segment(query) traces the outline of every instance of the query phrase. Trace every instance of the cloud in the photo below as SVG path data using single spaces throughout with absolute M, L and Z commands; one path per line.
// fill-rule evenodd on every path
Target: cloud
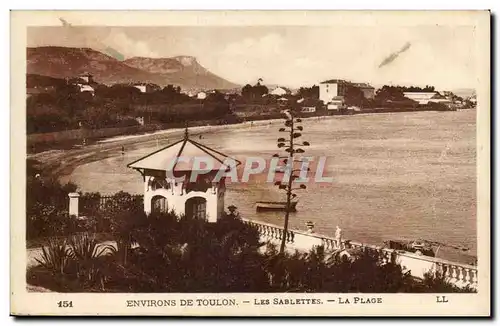
M 211 53 L 212 59 L 207 64 L 207 68 L 214 73 L 221 75 L 230 80 L 243 84 L 257 82 L 258 78 L 262 77 L 266 83 L 273 83 L 286 77 L 283 70 L 287 67 L 285 46 L 286 46 L 284 39 L 280 34 L 273 32 L 263 35 L 244 38 L 225 44 L 215 52 Z M 206 58 L 206 54 L 200 56 Z
M 159 53 L 153 50 L 147 42 L 143 41 L 135 40 L 131 38 L 123 32 L 115 32 L 113 30 L 103 42 L 109 47 L 122 54 L 126 57 L 132 57 L 136 56 L 143 57 L 160 57 Z
M 223 54 L 227 56 L 241 56 L 257 58 L 263 58 L 271 56 L 280 54 L 283 48 L 284 42 L 283 38 L 278 34 L 272 33 L 261 37 L 255 38 L 246 38 L 240 41 L 234 42 L 227 45 L 223 51 Z
M 78 47 L 86 47 L 95 49 L 113 57 L 118 60 L 124 60 L 124 55 L 115 49 L 103 43 L 97 35 L 95 35 L 95 31 L 90 30 L 84 27 L 76 27 L 72 24 L 63 18 L 59 18 L 60 22 L 61 22 L 64 29 L 64 35 L 66 39 L 71 45 L 72 42 L 74 46 Z

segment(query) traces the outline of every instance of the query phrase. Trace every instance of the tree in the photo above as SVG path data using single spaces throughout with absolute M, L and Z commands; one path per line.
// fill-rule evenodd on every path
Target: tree
M 392 86 L 384 85 L 382 88 L 378 89 L 375 95 L 375 99 L 379 102 L 384 103 L 388 101 L 400 101 L 404 99 L 405 98 L 404 94 L 404 90 L 402 87 L 396 86 Z
M 260 80 L 256 85 L 252 86 L 248 84 L 243 87 L 242 90 L 242 96 L 247 99 L 254 100 L 260 98 L 262 98 L 263 95 L 268 94 L 268 88 L 264 85 L 260 84 Z
M 297 93 L 298 96 L 303 98 L 318 99 L 319 99 L 319 86 L 313 85 L 315 86 L 309 87 L 300 87 Z
M 282 138 L 278 138 L 278 148 L 283 148 L 289 154 L 283 158 L 279 154 L 275 154 L 272 156 L 279 159 L 284 158 L 285 172 L 284 177 L 288 177 L 288 180 L 277 181 L 275 184 L 282 190 L 286 190 L 286 206 L 283 235 L 280 248 L 280 254 L 284 254 L 286 240 L 287 240 L 289 216 L 291 208 L 291 200 L 297 196 L 292 192 L 297 189 L 306 189 L 306 185 L 302 184 L 297 188 L 293 188 L 293 182 L 299 177 L 296 173 L 300 171 L 300 169 L 294 169 L 295 162 L 300 162 L 300 160 L 295 160 L 294 155 L 297 153 L 304 153 L 304 151 L 301 147 L 311 145 L 305 141 L 300 144 L 294 142 L 297 138 L 301 137 L 302 126 L 295 124 L 301 122 L 301 119 L 295 119 L 292 111 L 288 110 L 286 114 L 285 128 L 280 128 L 278 132 L 287 132 L 289 135 L 288 139 Z
M 346 88 L 345 97 L 345 104 L 348 106 L 355 106 L 362 107 L 365 101 L 365 97 L 363 92 L 360 88 L 350 84 L 348 84 Z

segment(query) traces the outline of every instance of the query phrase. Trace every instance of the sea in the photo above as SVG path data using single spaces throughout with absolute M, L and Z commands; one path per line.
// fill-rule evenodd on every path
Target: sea
M 452 246 L 467 247 L 468 251 L 458 251 L 445 247 L 440 248 L 438 257 L 470 263 L 477 253 L 476 174 L 476 110 L 445 112 L 415 112 L 364 114 L 304 119 L 302 136 L 296 140 L 309 142 L 310 146 L 304 147 L 305 155 L 317 161 L 323 156 L 325 161 L 323 176 L 332 178 L 331 182 L 307 182 L 307 189 L 296 191 L 298 201 L 297 212 L 291 213 L 290 228 L 305 230 L 307 221 L 313 221 L 315 233 L 333 236 L 337 225 L 342 229 L 345 238 L 380 246 L 385 240 L 412 240 L 421 239 L 440 242 Z M 156 142 L 149 142 L 132 150 L 99 161 L 77 166 L 67 179 L 77 183 L 81 191 L 97 191 L 103 194 L 111 194 L 121 190 L 138 194 L 143 191 L 142 178 L 139 173 L 125 166 L 131 162 L 177 140 L 173 135 L 159 133 Z M 194 140 L 244 162 L 250 157 L 260 157 L 268 161 L 274 153 L 282 153 L 277 146 L 277 138 L 286 136 L 278 131 L 280 124 L 260 122 L 236 128 L 202 128 L 191 134 Z M 273 184 L 257 177 L 245 182 L 228 182 L 224 206 L 236 205 L 242 217 L 283 225 L 284 212 L 257 212 L 254 205 L 258 201 L 284 200 L 284 193 Z

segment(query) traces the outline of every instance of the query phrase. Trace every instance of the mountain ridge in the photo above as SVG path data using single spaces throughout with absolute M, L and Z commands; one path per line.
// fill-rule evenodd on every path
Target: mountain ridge
M 166 58 L 133 57 L 122 61 L 91 48 L 82 48 L 51 46 L 44 46 L 40 47 L 27 47 L 27 74 L 34 74 L 58 78 L 70 78 L 82 73 L 91 73 L 96 81 L 103 84 L 126 83 L 153 83 L 163 86 L 173 84 L 187 90 L 218 89 L 228 89 L 240 86 L 214 74 L 198 63 L 195 57 L 184 55 Z

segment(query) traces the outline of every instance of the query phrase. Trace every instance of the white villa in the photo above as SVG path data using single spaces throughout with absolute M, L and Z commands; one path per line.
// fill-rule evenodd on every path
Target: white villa
M 78 77 L 81 81 L 87 84 L 93 83 L 94 82 L 93 77 L 93 75 L 87 72 L 86 73 L 80 74 Z
M 447 97 L 442 96 L 436 92 L 404 92 L 404 96 L 408 98 L 418 102 L 419 104 L 424 105 L 428 104 L 429 102 L 438 103 L 450 104 L 452 100 L 445 98 Z
M 345 100 L 343 96 L 334 96 L 327 105 L 327 110 L 332 111 L 337 111 L 341 110 L 344 106 L 345 102 Z
M 147 91 L 147 85 L 143 84 L 137 84 L 132 87 L 134 87 L 138 89 L 141 93 L 146 93 Z
M 94 88 L 89 85 L 83 84 L 77 84 L 78 87 L 80 92 L 89 92 L 93 96 L 95 95 L 95 91 Z
M 196 97 L 198 98 L 196 99 L 202 100 L 206 99 L 207 95 L 207 93 L 202 91 L 198 93 L 197 93 Z
M 241 163 L 215 150 L 190 139 L 186 128 L 184 138 L 170 145 L 152 153 L 129 164 L 127 166 L 136 170 L 142 175 L 144 184 L 144 211 L 148 214 L 155 212 L 163 212 L 172 211 L 181 216 L 198 219 L 205 219 L 209 222 L 216 222 L 224 211 L 225 177 L 217 178 L 217 172 L 222 171 L 229 172 Z M 202 168 L 200 164 L 193 163 L 195 158 L 200 161 L 206 162 L 210 169 Z M 190 176 L 196 176 L 193 182 Z
M 289 94 L 291 94 L 291 91 L 288 89 L 284 87 L 279 87 L 279 86 L 273 89 L 273 90 L 269 92 L 269 94 L 277 96 L 283 96 Z

